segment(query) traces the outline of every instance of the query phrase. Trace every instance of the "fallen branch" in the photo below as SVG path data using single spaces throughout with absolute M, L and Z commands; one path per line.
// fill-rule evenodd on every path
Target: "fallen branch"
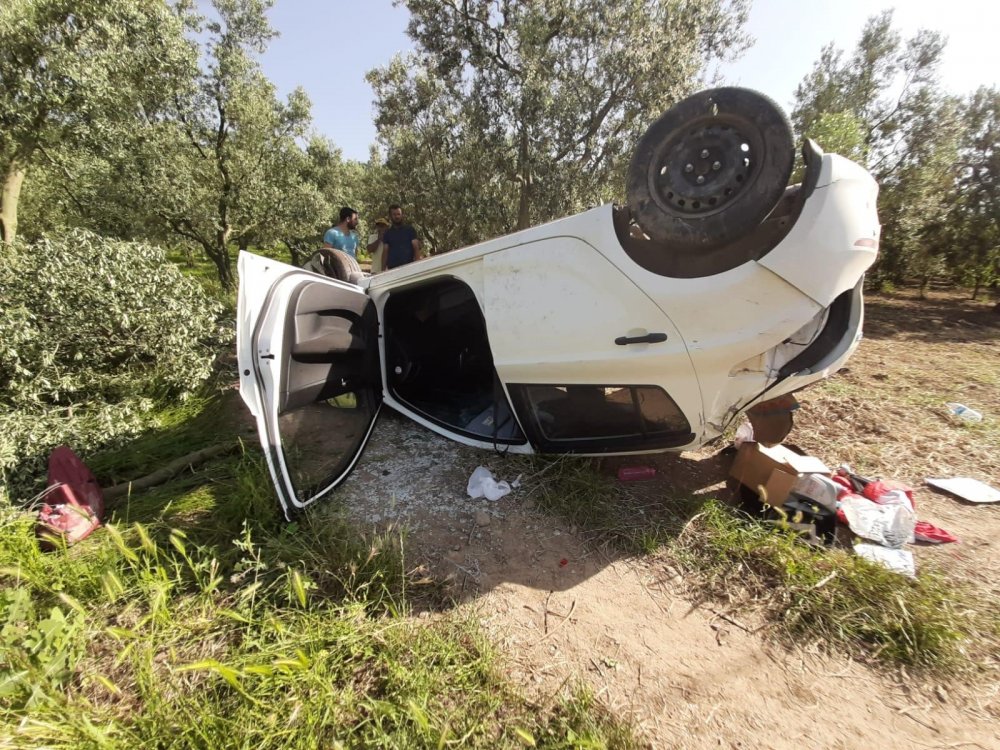
M 104 498 L 108 500 L 129 494 L 134 491 L 148 488 L 165 482 L 184 469 L 193 467 L 210 459 L 233 451 L 240 447 L 238 443 L 227 443 L 202 449 L 188 454 L 141 478 L 103 489 Z
M 759 629 L 753 629 L 745 625 L 726 613 L 719 612 L 713 609 L 708 609 L 719 618 L 724 620 L 750 634 L 756 633 Z
M 561 616 L 563 619 L 559 621 L 551 631 L 547 631 L 542 637 L 530 645 L 533 646 L 538 645 L 554 633 L 570 618 L 574 611 L 576 606 L 576 601 L 573 599 L 569 610 L 566 615 L 558 615 L 560 614 L 555 612 L 551 613 Z M 549 611 L 546 604 L 546 616 Z

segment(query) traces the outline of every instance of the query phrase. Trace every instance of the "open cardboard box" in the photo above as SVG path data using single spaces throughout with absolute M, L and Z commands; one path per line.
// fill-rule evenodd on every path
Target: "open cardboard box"
M 801 455 L 780 444 L 772 447 L 768 447 L 754 442 L 747 442 L 740 446 L 730 472 L 731 476 L 759 494 L 762 500 L 773 506 L 781 506 L 787 499 L 796 481 L 802 474 L 817 473 L 829 475 L 831 470 L 816 457 Z

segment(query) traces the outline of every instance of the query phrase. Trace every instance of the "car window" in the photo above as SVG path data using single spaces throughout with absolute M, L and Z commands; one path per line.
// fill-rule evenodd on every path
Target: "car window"
M 588 450 L 598 452 L 619 449 L 661 448 L 685 444 L 690 438 L 690 425 L 676 404 L 663 389 L 655 386 L 566 385 L 542 385 L 524 384 L 512 387 L 518 412 L 522 416 L 540 449 L 552 451 Z

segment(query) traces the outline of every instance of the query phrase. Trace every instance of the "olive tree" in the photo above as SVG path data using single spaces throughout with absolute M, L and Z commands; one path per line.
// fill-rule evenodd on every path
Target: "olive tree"
M 302 155 L 296 140 L 306 136 L 310 120 L 310 102 L 302 90 L 293 91 L 284 102 L 278 99 L 274 85 L 263 75 L 257 57 L 276 34 L 265 17 L 272 0 L 213 0 L 213 17 L 196 27 L 202 65 L 190 89 L 177 97 L 165 118 L 148 124 L 130 155 L 131 174 L 123 174 L 121 202 L 137 214 L 151 219 L 151 232 L 192 242 L 211 260 L 224 287 L 233 286 L 232 248 L 278 242 L 282 224 L 301 214 L 303 205 L 319 214 L 327 211 L 319 193 L 302 182 Z
M 0 6 L 0 240 L 12 243 L 17 235 L 19 198 L 28 173 L 48 153 L 67 143 L 86 147 L 106 139 L 117 123 L 155 112 L 193 63 L 193 52 L 183 39 L 184 4 L 169 5 L 163 0 L 5 0 Z
M 0 293 L 5 313 L 0 318 L 0 499 L 5 487 L 33 487 L 44 474 L 44 460 L 52 448 L 66 441 L 82 452 L 106 445 L 142 429 L 155 402 L 180 399 L 197 390 L 211 373 L 219 353 L 233 338 L 221 304 L 207 296 L 199 284 L 166 261 L 160 248 L 147 244 L 111 240 L 77 229 L 37 243 L 0 244 Z
M 994 87 L 982 87 L 969 97 L 962 113 L 967 129 L 960 151 L 958 181 L 958 197 L 955 203 L 954 220 L 954 238 L 949 258 L 960 279 L 973 287 L 972 298 L 976 299 L 982 286 L 1000 281 L 1000 90 Z
M 385 147 L 396 198 L 413 206 L 415 216 L 439 250 L 562 215 L 618 194 L 629 151 L 652 118 L 694 88 L 708 61 L 740 53 L 748 41 L 740 31 L 747 14 L 744 0 L 626 0 L 612 4 L 596 0 L 541 0 L 529 3 L 500 0 L 405 0 L 411 15 L 408 31 L 417 51 L 368 74 L 376 96 L 377 129 Z
M 962 125 L 954 99 L 941 93 L 936 75 L 946 41 L 939 33 L 923 30 L 906 39 L 894 28 L 892 10 L 869 18 L 850 56 L 830 45 L 824 47 L 812 70 L 798 86 L 792 120 L 799 134 L 827 141 L 829 150 L 847 149 L 847 155 L 867 167 L 881 184 L 879 211 L 884 228 L 881 253 L 875 271 L 876 283 L 902 280 L 907 276 L 918 276 L 925 284 L 929 277 L 943 268 L 942 259 L 947 243 L 945 228 L 954 197 L 953 188 Z

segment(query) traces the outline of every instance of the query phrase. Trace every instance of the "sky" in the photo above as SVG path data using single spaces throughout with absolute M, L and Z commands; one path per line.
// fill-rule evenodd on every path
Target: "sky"
M 794 88 L 809 71 L 824 45 L 830 42 L 847 51 L 854 49 L 866 19 L 884 9 L 895 8 L 894 26 L 906 39 L 920 29 L 939 30 L 949 38 L 940 71 L 942 85 L 952 93 L 967 94 L 981 85 L 997 85 L 1000 80 L 1000 46 L 995 37 L 1000 24 L 1000 4 L 990 0 L 898 0 L 894 3 L 881 0 L 754 0 L 747 30 L 757 41 L 737 62 L 714 67 L 709 73 L 721 76 L 724 83 L 757 89 L 790 110 L 794 101 Z M 368 70 L 387 64 L 395 54 L 412 49 L 405 30 L 409 14 L 405 7 L 393 7 L 392 0 L 277 0 L 268 17 L 279 35 L 262 58 L 263 69 L 283 95 L 302 85 L 312 101 L 314 127 L 341 149 L 345 158 L 365 161 L 377 136 L 373 122 L 373 92 L 364 78 Z

